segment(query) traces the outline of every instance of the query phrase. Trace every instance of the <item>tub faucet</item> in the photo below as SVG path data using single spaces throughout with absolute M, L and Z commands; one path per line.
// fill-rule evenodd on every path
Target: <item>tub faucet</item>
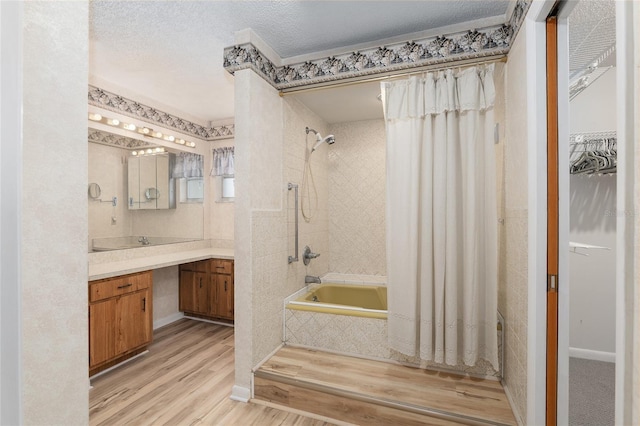
M 305 275 L 305 284 L 314 283 L 316 283 L 320 284 L 321 282 L 320 278 L 316 276 L 311 276 L 307 275 L 306 277 Z
M 148 245 L 151 243 L 148 240 L 148 238 L 144 236 L 141 237 L 137 240 L 143 245 Z

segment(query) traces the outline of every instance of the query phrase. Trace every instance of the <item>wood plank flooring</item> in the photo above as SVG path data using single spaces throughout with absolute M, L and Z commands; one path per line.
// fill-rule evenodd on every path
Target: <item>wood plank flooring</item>
M 471 424 L 478 423 L 516 425 L 515 419 L 501 384 L 496 381 L 478 379 L 447 373 L 407 367 L 401 365 L 374 361 L 287 346 L 281 349 L 256 372 L 255 385 L 256 398 L 263 398 L 283 405 L 327 415 L 333 411 L 336 415 L 344 413 L 345 417 L 334 417 L 342 420 L 361 423 L 365 417 L 354 416 L 355 405 L 339 407 L 351 395 L 363 402 L 359 409 L 367 414 L 376 400 L 391 407 L 404 404 L 411 412 L 431 411 L 435 414 L 454 413 L 460 416 L 461 423 Z M 407 418 L 405 424 L 415 424 L 417 420 Z M 385 424 L 385 422 L 375 421 L 369 424 Z M 398 422 L 390 416 L 389 421 Z M 443 424 L 432 420 L 432 424 Z M 338 396 L 332 398 L 332 392 Z
M 192 320 L 184 319 L 154 331 L 154 342 L 149 348 L 149 353 L 90 381 L 94 387 L 90 392 L 90 425 L 291 425 L 322 426 L 332 424 L 262 405 L 236 402 L 229 399 L 230 391 L 234 383 L 234 328 Z

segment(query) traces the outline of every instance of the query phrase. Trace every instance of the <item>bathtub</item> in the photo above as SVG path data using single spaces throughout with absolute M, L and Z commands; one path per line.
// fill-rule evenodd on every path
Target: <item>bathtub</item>
M 314 288 L 302 296 L 288 302 L 286 308 L 296 310 L 352 316 L 382 319 L 387 319 L 387 295 L 385 286 L 359 285 L 325 283 Z

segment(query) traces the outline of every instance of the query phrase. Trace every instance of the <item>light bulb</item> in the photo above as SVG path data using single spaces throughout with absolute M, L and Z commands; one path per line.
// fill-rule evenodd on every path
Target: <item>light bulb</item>
M 98 121 L 102 120 L 102 116 L 99 114 L 91 114 L 90 112 L 89 117 L 89 119 L 96 121 Z
M 141 132 L 144 134 L 149 134 L 150 131 L 151 130 L 145 127 L 141 129 Z
M 168 140 L 172 142 L 176 139 L 175 138 L 174 136 L 168 136 Z
M 136 130 L 136 126 L 133 124 L 126 124 L 125 123 L 124 128 L 131 131 L 135 131 Z
M 154 151 L 153 150 L 149 148 L 146 152 L 149 154 L 150 154 Z
M 110 119 L 112 120 L 108 120 L 108 124 L 112 125 L 113 126 L 118 126 L 120 123 L 120 121 L 116 119 Z
M 144 155 L 145 151 L 144 150 L 140 150 L 139 153 L 139 155 Z
M 183 139 L 178 139 L 177 143 L 184 145 L 185 144 L 185 140 Z
M 160 132 L 156 132 L 154 136 L 157 138 L 162 138 L 163 134 Z
M 132 151 L 132 155 L 135 156 L 137 156 L 138 153 L 136 151 Z

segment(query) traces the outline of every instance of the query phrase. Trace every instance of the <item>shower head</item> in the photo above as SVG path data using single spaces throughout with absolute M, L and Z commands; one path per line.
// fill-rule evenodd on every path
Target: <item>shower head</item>
M 334 135 L 329 135 L 324 138 L 322 138 L 320 134 L 316 132 L 317 138 L 317 140 L 312 149 L 311 152 L 314 152 L 321 144 L 325 142 L 329 145 L 331 145 L 335 143 L 335 139 Z
M 316 141 L 311 150 L 311 153 L 315 151 L 321 144 L 325 142 L 329 145 L 335 143 L 335 139 L 334 135 L 329 135 L 323 139 L 319 132 L 315 130 L 308 127 L 306 127 L 306 132 L 308 135 L 311 131 L 312 132 L 316 135 Z

